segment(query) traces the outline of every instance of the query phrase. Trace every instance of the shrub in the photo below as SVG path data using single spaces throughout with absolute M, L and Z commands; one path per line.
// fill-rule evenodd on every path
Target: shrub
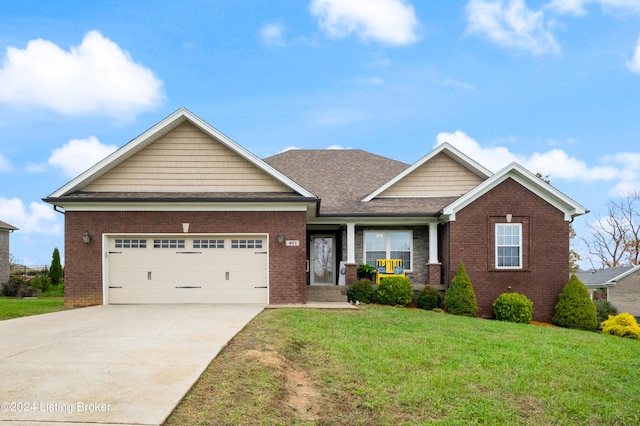
M 460 264 L 448 290 L 446 291 L 444 299 L 444 306 L 447 312 L 456 315 L 475 317 L 477 310 L 477 300 L 469 277 L 463 263 Z
M 29 283 L 29 288 L 32 289 L 43 289 L 43 281 L 40 275 L 36 275 Z
M 602 334 L 608 334 L 636 339 L 640 339 L 640 326 L 638 326 L 636 319 L 631 315 L 627 313 L 623 313 L 615 316 L 609 316 L 609 318 L 602 323 Z
M 373 302 L 375 299 L 375 289 L 373 288 L 372 281 L 367 279 L 362 279 L 355 282 L 348 288 L 347 293 L 348 300 L 352 302 L 369 303 Z
M 439 291 L 429 286 L 425 286 L 418 294 L 416 302 L 417 307 L 427 310 L 432 310 L 439 307 L 440 301 L 441 299 Z
M 2 287 L 1 295 L 7 297 L 16 297 L 23 283 L 23 278 L 20 276 L 12 276 L 7 283 L 3 284 Z
M 581 281 L 574 275 L 572 275 L 560 294 L 558 302 L 555 307 L 555 312 L 551 322 L 562 327 L 585 330 L 595 330 L 597 326 L 597 317 L 595 305 L 590 298 L 589 292 Z
M 64 295 L 64 283 L 60 282 L 58 285 L 50 286 L 44 291 L 43 290 L 42 296 L 45 297 L 63 297 Z
M 394 306 L 398 305 L 405 306 L 413 301 L 413 289 L 410 280 L 403 276 L 389 276 L 381 280 L 378 286 L 377 297 L 378 302 L 386 305 L 390 305 Z
M 524 295 L 516 292 L 502 293 L 492 304 L 494 316 L 497 320 L 511 322 L 528 324 L 532 321 L 533 306 L 533 302 Z
M 63 276 L 63 272 L 60 260 L 60 255 L 58 249 L 55 247 L 52 256 L 52 262 L 49 271 L 49 276 L 51 285 L 58 285 L 61 280 L 62 280 Z
M 618 312 L 616 308 L 608 301 L 603 299 L 598 299 L 593 301 L 596 309 L 597 317 L 597 321 L 600 325 L 603 321 L 607 320 L 610 315 L 615 316 Z

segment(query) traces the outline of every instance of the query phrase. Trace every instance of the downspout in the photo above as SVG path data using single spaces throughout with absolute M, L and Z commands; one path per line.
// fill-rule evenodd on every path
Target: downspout
M 57 205 L 53 205 L 53 207 L 54 211 L 55 211 L 61 214 L 65 215 L 65 212 L 61 210 L 59 210 Z

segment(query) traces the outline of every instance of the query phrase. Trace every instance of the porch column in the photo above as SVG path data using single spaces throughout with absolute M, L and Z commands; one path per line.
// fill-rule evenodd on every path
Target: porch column
M 438 222 L 434 223 L 429 223 L 429 253 L 428 264 L 435 264 L 439 263 L 438 258 L 438 235 L 437 230 Z
M 442 266 L 438 259 L 438 231 L 437 233 L 438 222 L 429 223 L 429 252 L 427 268 L 427 284 L 439 289 L 442 283 L 441 282 Z
M 347 263 L 356 263 L 355 256 L 355 223 L 347 223 Z
M 357 280 L 357 272 L 356 270 L 357 266 L 355 258 L 355 223 L 347 223 L 347 260 L 345 265 L 346 269 L 346 284 L 349 285 Z

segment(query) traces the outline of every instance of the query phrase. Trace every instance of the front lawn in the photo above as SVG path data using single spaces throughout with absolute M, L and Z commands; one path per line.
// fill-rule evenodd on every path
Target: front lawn
M 0 320 L 4 320 L 9 319 L 46 313 L 64 310 L 64 302 L 63 297 L 30 299 L 16 299 L 0 297 Z
M 357 311 L 327 311 L 307 309 L 266 310 L 257 317 L 223 349 L 168 420 L 167 425 L 305 424 L 340 425 L 453 424 L 558 425 L 591 424 L 622 425 L 640 423 L 640 355 L 640 341 L 581 331 L 500 322 L 415 310 L 365 305 Z

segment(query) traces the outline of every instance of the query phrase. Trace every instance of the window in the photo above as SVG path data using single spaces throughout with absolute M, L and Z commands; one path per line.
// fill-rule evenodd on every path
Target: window
M 412 243 L 413 239 L 411 231 L 364 231 L 365 246 L 364 252 L 365 262 L 366 263 L 375 267 L 376 259 L 401 259 L 406 270 L 411 270 L 412 248 Z
M 498 223 L 496 225 L 496 268 L 509 268 L 514 269 L 522 267 L 522 224 Z
M 146 248 L 146 239 L 116 239 L 115 242 L 115 248 Z
M 194 240 L 193 241 L 193 248 L 196 249 L 208 249 L 206 248 L 213 249 L 223 249 L 224 247 L 224 240 L 219 240 L 213 239 L 209 240 L 205 239 L 204 240 L 196 239 Z
M 185 248 L 185 240 L 183 239 L 156 239 L 158 240 L 154 240 L 154 248 L 160 248 L 164 249 L 169 248 L 174 248 L 172 249 L 178 248 L 182 249 Z
M 263 241 L 260 239 L 255 240 L 251 239 L 242 239 L 238 240 L 234 239 L 235 240 L 231 240 L 231 248 L 234 249 L 240 249 L 247 248 L 251 249 L 258 248 L 262 248 Z

